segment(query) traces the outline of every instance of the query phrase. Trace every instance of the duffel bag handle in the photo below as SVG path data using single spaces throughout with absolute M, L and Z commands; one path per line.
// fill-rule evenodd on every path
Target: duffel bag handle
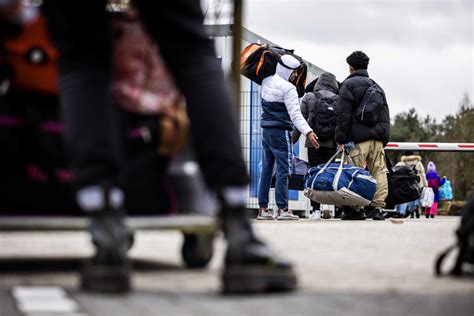
M 314 187 L 314 184 L 319 175 L 326 170 L 329 165 L 334 161 L 340 152 L 339 149 L 326 163 L 319 171 L 314 177 L 312 182 L 311 187 Z
M 316 177 L 320 174 L 325 171 L 328 166 L 335 160 L 340 153 L 342 153 L 341 160 L 341 169 L 344 162 L 348 162 L 350 164 L 354 165 L 353 161 L 352 160 L 348 154 L 347 155 L 346 150 L 340 150 L 338 149 L 334 155 L 330 158 L 319 172 L 317 173 Z
M 337 187 L 342 173 L 343 167 L 343 165 L 345 161 L 349 155 L 347 155 L 345 150 L 340 150 L 342 151 L 342 155 L 340 164 L 337 171 L 333 181 L 333 190 L 336 191 L 339 189 Z
M 320 171 L 316 174 L 315 179 L 318 176 L 327 169 L 327 168 L 337 157 L 341 151 L 339 149 L 326 163 Z
M 314 183 L 319 175 L 324 172 L 331 163 L 336 159 L 339 154 L 341 154 L 341 161 L 339 165 L 338 170 L 335 176 L 333 183 L 333 188 L 336 192 L 337 190 L 337 185 L 341 176 L 344 162 L 346 161 L 352 164 L 354 164 L 353 163 L 349 155 L 347 154 L 345 149 L 341 150 L 339 148 L 336 152 L 327 162 L 320 170 L 316 175 L 313 180 L 312 187 L 314 186 Z

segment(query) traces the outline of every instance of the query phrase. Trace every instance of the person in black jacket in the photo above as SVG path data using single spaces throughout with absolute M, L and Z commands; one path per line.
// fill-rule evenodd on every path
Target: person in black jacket
M 346 60 L 349 65 L 350 76 L 341 84 L 340 95 L 337 110 L 337 123 L 335 137 L 337 143 L 340 149 L 343 149 L 345 144 L 353 142 L 354 144 L 349 152 L 350 156 L 356 165 L 362 168 L 366 166 L 377 181 L 377 189 L 371 205 L 374 210 L 373 215 L 373 220 L 384 220 L 382 210 L 385 206 L 385 200 L 388 193 L 388 187 L 386 171 L 384 147 L 389 142 L 390 126 L 390 118 L 388 105 L 383 90 L 379 87 L 383 95 L 383 101 L 379 106 L 377 120 L 372 124 L 368 124 L 357 118 L 355 113 L 361 104 L 369 87 L 373 86 L 375 82 L 369 78 L 367 69 L 369 62 L 369 57 L 364 53 L 360 51 L 356 51 L 349 55 Z M 365 219 L 365 214 L 352 209 L 345 208 L 345 219 Z

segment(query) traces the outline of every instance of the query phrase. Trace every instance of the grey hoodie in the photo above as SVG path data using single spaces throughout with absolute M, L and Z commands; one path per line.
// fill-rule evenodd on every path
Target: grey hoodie
M 338 84 L 336 78 L 333 74 L 328 72 L 324 72 L 319 76 L 314 88 L 313 92 L 318 92 L 324 97 L 331 97 L 338 94 Z M 312 116 L 315 106 L 317 102 L 317 96 L 313 93 L 306 93 L 303 98 L 301 102 L 301 112 L 306 121 Z M 328 139 L 323 141 L 319 141 L 321 147 L 335 148 L 337 143 L 332 139 Z M 295 129 L 292 133 L 292 138 L 293 144 L 299 139 L 300 135 L 299 131 Z M 309 147 L 313 145 L 311 145 L 306 139 L 305 147 Z

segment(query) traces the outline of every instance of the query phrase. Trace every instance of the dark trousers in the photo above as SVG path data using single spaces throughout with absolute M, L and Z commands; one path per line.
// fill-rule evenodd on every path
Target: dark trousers
M 324 164 L 336 153 L 336 149 L 334 148 L 325 147 L 321 147 L 317 149 L 313 147 L 308 147 L 308 160 L 310 167 L 316 166 L 320 164 Z M 311 201 L 311 205 L 314 211 L 315 210 L 320 209 L 320 203 L 313 201 Z
M 76 176 L 76 188 L 103 183 L 119 184 L 119 175 L 124 163 L 118 120 L 108 90 L 111 78 L 110 52 L 111 45 L 104 0 L 88 0 L 73 2 L 55 0 L 46 0 L 45 11 L 53 40 L 59 52 L 59 80 L 62 115 L 66 128 L 65 132 L 66 146 L 71 157 L 71 167 Z M 233 93 L 225 82 L 220 64 L 216 58 L 213 43 L 204 32 L 203 17 L 199 1 L 190 0 L 156 1 L 137 0 L 135 3 L 148 30 L 157 43 L 164 58 L 187 102 L 187 109 L 191 122 L 191 133 L 197 157 L 208 184 L 217 189 L 228 186 L 243 186 L 248 184 L 248 176 L 241 152 Z

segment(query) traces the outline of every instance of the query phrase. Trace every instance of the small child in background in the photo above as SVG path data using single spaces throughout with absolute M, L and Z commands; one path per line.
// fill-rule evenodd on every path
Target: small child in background
M 434 202 L 432 206 L 425 209 L 425 214 L 426 218 L 434 218 L 436 214 L 440 198 L 439 191 L 439 187 L 443 185 L 446 181 L 446 177 L 441 178 L 436 171 L 436 166 L 434 162 L 430 161 L 427 166 L 427 171 L 426 178 L 428 182 L 428 186 L 433 189 L 434 195 Z

